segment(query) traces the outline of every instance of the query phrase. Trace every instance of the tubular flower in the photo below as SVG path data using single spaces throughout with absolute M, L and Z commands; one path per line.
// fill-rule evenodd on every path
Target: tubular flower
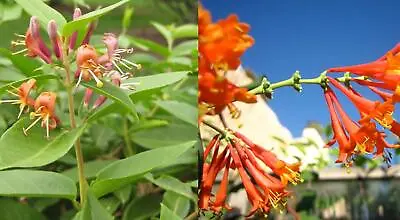
M 235 15 L 231 15 L 227 18 L 219 21 L 216 23 L 212 23 L 210 13 L 200 6 L 199 9 L 199 48 L 200 56 L 210 62 L 215 70 L 225 72 L 228 70 L 236 69 L 240 64 L 240 56 L 250 47 L 254 44 L 254 40 L 248 33 L 250 29 L 249 25 L 238 21 L 238 17 Z
M 351 89 L 347 88 L 334 79 L 330 77 L 328 77 L 332 85 L 333 85 L 349 98 L 352 103 L 358 108 L 362 115 L 365 115 L 363 120 L 371 118 L 378 122 L 381 125 L 386 128 L 390 129 L 392 124 L 394 120 L 392 116 L 394 111 L 394 104 L 390 98 L 386 101 L 382 103 L 378 101 L 372 101 L 361 96 L 361 95 L 357 94 Z
M 204 59 L 199 59 L 199 76 L 198 80 L 199 90 L 199 96 L 198 100 L 201 106 L 207 106 L 208 110 L 207 109 L 206 113 L 211 115 L 218 114 L 226 107 L 230 110 L 231 114 L 234 118 L 239 116 L 240 113 L 233 103 L 235 101 L 239 101 L 249 103 L 253 103 L 257 102 L 257 98 L 254 94 L 248 93 L 247 89 L 238 87 L 231 83 L 223 76 L 217 75 L 207 64 Z
M 95 79 L 97 87 L 103 87 L 103 80 L 108 80 L 113 84 L 123 89 L 134 90 L 137 82 L 123 82 L 133 76 L 132 70 L 133 68 L 140 69 L 141 65 L 130 61 L 124 58 L 123 55 L 133 53 L 133 48 L 123 49 L 118 48 L 118 39 L 113 33 L 104 33 L 103 42 L 107 49 L 106 53 L 99 56 L 94 48 L 88 44 L 83 45 L 78 48 L 76 61 L 78 68 L 74 76 L 78 78 L 76 86 L 77 88 L 82 80 L 86 82 Z M 90 89 L 86 89 L 84 100 L 84 106 L 88 106 L 93 93 Z M 99 96 L 94 103 L 93 108 L 96 108 L 102 105 L 106 100 L 106 96 Z
M 27 131 L 32 128 L 35 124 L 41 120 L 42 120 L 41 125 L 44 128 L 46 128 L 46 137 L 49 138 L 49 131 L 57 127 L 57 124 L 59 124 L 59 120 L 55 114 L 56 94 L 52 92 L 44 92 L 39 95 L 35 101 L 34 105 L 34 109 L 35 111 L 30 113 L 31 120 L 37 117 L 34 122 L 25 129 L 24 127 L 23 131 L 25 135 L 27 135 Z
M 26 107 L 26 111 L 29 111 L 29 107 L 33 107 L 34 105 L 34 101 L 29 95 L 31 90 L 35 87 L 36 81 L 35 79 L 31 79 L 26 82 L 22 83 L 19 88 L 14 88 L 15 92 L 13 91 L 7 91 L 12 95 L 18 97 L 18 99 L 4 100 L 0 100 L 0 103 L 5 103 L 18 104 L 20 109 L 18 116 L 19 119 Z
M 27 52 L 26 53 L 25 55 L 31 57 L 39 57 L 44 61 L 47 63 L 52 63 L 51 56 L 51 54 L 49 50 L 43 41 L 40 35 L 40 25 L 38 20 L 36 16 L 32 16 L 30 20 L 30 23 L 25 35 L 15 35 L 17 36 L 21 38 L 22 38 L 22 40 L 12 41 L 11 43 L 13 47 L 21 45 L 25 46 L 25 49 L 21 50 L 17 52 L 13 53 L 14 55 Z
M 224 139 L 220 136 L 215 136 L 209 143 L 204 152 L 204 162 L 202 170 L 202 178 L 200 186 L 199 201 L 199 208 L 204 211 L 210 210 L 217 214 L 224 208 L 229 209 L 229 207 L 225 202 L 227 195 L 227 185 L 229 181 L 229 169 L 237 170 L 241 179 L 252 207 L 247 216 L 253 216 L 257 211 L 266 214 L 273 208 L 280 210 L 284 209 L 287 202 L 287 197 L 291 194 L 285 189 L 289 181 L 295 184 L 302 181 L 298 172 L 299 164 L 288 164 L 276 158 L 274 154 L 254 144 L 241 134 L 229 131 Z M 222 173 L 222 180 L 215 196 L 211 193 L 216 178 L 219 173 Z M 281 177 L 281 181 L 264 170 L 266 166 L 270 168 L 272 172 Z
M 376 80 L 380 81 L 388 87 L 392 88 L 391 91 L 395 92 L 395 88 L 400 84 L 400 44 L 398 44 L 383 56 L 375 61 L 368 63 L 350 66 L 338 67 L 328 69 L 328 72 L 351 72 L 351 73 L 363 76 L 367 76 Z
M 98 56 L 96 50 L 91 45 L 85 44 L 84 44 L 77 49 L 76 61 L 78 68 L 78 80 L 76 86 L 80 86 L 79 85 L 82 80 L 86 82 L 90 81 L 93 78 L 96 82 L 96 86 L 99 87 L 103 87 L 103 82 L 99 79 L 103 76 L 102 70 L 102 66 L 97 63 L 97 60 Z
M 325 97 L 331 117 L 332 130 L 334 135 L 331 141 L 327 142 L 327 146 L 331 146 L 337 142 L 339 147 L 339 156 L 336 162 L 341 164 L 343 161 L 348 168 L 352 163 L 353 156 L 368 153 L 372 153 L 376 156 L 383 156 L 385 148 L 396 148 L 400 146 L 388 144 L 385 140 L 384 133 L 377 130 L 375 123 L 370 121 L 371 117 L 383 125 L 383 116 L 377 113 L 386 112 L 384 104 L 380 105 L 375 105 L 368 102 L 369 100 L 358 99 L 358 95 L 354 93 L 348 96 L 353 102 L 358 109 L 362 117 L 359 123 L 354 122 L 345 112 L 331 88 L 328 86 L 325 92 Z M 365 110 L 372 106 L 374 108 L 372 113 Z M 348 90 L 338 83 L 337 87 L 341 89 Z M 392 124 L 398 123 L 393 120 L 390 124 L 390 128 L 392 128 Z M 334 79 L 330 79 L 330 82 L 334 82 Z M 343 91 L 345 94 L 350 91 Z M 357 102 L 361 101 L 362 106 Z M 390 119 L 385 119 L 386 123 Z M 356 97 L 351 97 L 355 95 Z

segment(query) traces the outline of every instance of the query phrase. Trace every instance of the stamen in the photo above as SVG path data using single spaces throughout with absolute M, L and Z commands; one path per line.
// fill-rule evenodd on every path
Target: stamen
M 19 119 L 23 112 L 23 110 L 24 110 L 26 105 L 25 104 L 21 104 L 20 106 L 20 110 L 17 118 Z
M 122 59 L 123 62 L 126 62 L 132 65 L 133 67 L 134 65 L 137 69 L 141 69 L 142 65 L 141 67 L 141 64 L 137 64 L 125 59 Z
M 25 38 L 27 36 L 19 34 L 15 33 L 13 34 L 18 37 Z
M 23 128 L 23 132 L 25 135 L 26 137 L 28 135 L 27 132 L 29 130 L 38 122 L 39 122 L 41 118 L 39 116 L 32 124 L 27 127 L 29 128 L 24 129 L 26 128 Z
M 26 48 L 22 50 L 17 52 L 12 53 L 12 55 L 17 55 L 25 52 L 29 49 Z
M 20 100 L 0 100 L 0 103 L 7 103 L 16 104 L 20 104 Z
M 81 71 L 79 75 L 78 80 L 76 84 L 75 89 L 78 87 L 81 82 L 83 73 L 83 71 Z
M 101 82 L 93 72 L 89 69 L 88 70 L 89 72 L 92 76 L 96 82 L 96 86 L 100 88 L 103 87 L 103 82 Z
M 9 90 L 6 90 L 8 93 L 13 95 L 19 97 L 19 95 Z
M 124 72 L 117 64 L 113 59 L 112 61 L 113 65 L 116 67 L 121 74 L 124 74 Z
M 46 119 L 46 136 L 48 140 L 49 138 L 49 115 L 47 115 L 45 121 Z

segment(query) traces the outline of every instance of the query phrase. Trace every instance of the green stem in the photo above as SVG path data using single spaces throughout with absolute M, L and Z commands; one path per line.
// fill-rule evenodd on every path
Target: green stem
M 135 153 L 135 151 L 133 149 L 129 136 L 129 121 L 127 117 L 124 120 L 124 138 L 126 149 L 126 151 L 128 155 L 128 157 L 134 155 Z
M 215 125 L 212 123 L 208 121 L 204 121 L 206 120 L 202 121 L 202 123 L 213 129 L 219 133 L 224 137 L 225 137 L 229 134 L 227 132 L 219 128 Z
M 68 101 L 69 114 L 70 124 L 71 129 L 75 129 L 76 127 L 75 113 L 74 104 L 73 91 L 73 87 L 71 79 L 71 72 L 69 59 L 68 52 L 68 40 L 65 40 L 63 50 L 63 63 L 66 73 L 65 83 L 65 87 L 67 91 Z M 78 173 L 79 178 L 80 200 L 81 205 L 83 205 L 86 197 L 86 193 L 88 184 L 85 177 L 84 172 L 84 163 L 82 151 L 80 141 L 80 137 L 74 142 L 77 163 Z
M 321 73 L 318 77 L 306 79 L 302 79 L 299 72 L 296 71 L 291 78 L 278 82 L 271 84 L 265 77 L 262 81 L 260 85 L 253 89 L 248 92 L 256 95 L 261 94 L 266 95 L 270 97 L 275 89 L 283 87 L 294 87 L 297 91 L 301 92 L 302 88 L 302 84 L 314 84 L 319 85 L 323 88 L 326 88 L 328 84 L 328 80 L 326 76 L 326 72 Z M 348 85 L 351 79 L 357 79 L 364 80 L 367 78 L 363 76 L 359 77 L 351 77 L 349 73 L 345 73 L 344 76 L 335 79 L 339 81 Z

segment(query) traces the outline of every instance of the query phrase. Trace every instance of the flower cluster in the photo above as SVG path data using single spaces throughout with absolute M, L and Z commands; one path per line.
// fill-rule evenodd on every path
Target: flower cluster
M 18 104 L 20 109 L 18 116 L 19 119 L 23 112 L 27 113 L 30 112 L 30 118 L 36 120 L 25 129 L 23 129 L 24 134 L 27 135 L 27 131 L 33 127 L 33 126 L 42 119 L 41 126 L 46 129 L 46 137 L 49 138 L 49 134 L 50 130 L 55 129 L 60 123 L 59 119 L 55 114 L 56 94 L 52 92 L 42 92 L 35 100 L 30 96 L 31 90 L 35 88 L 36 83 L 36 79 L 31 79 L 26 82 L 22 83 L 18 88 L 13 87 L 13 90 L 8 90 L 8 93 L 18 98 L 19 99 L 4 100 L 0 100 L 0 103 L 5 103 Z M 29 112 L 32 107 L 33 111 Z
M 357 122 L 352 120 L 342 107 L 332 88 L 328 85 L 325 91 L 325 97 L 331 117 L 332 126 L 334 134 L 333 138 L 328 144 L 329 147 L 337 141 L 340 153 L 337 162 L 344 162 L 346 166 L 350 166 L 354 155 L 366 153 L 372 153 L 376 156 L 383 156 L 386 161 L 390 163 L 390 155 L 385 154 L 385 148 L 398 148 L 400 146 L 391 144 L 386 141 L 386 131 L 398 136 L 400 136 L 400 123 L 393 117 L 395 110 L 395 104 L 400 101 L 400 44 L 399 44 L 385 55 L 375 61 L 369 63 L 351 66 L 330 68 L 327 72 L 344 72 L 364 77 L 366 79 L 352 78 L 349 77 L 349 80 L 367 88 L 378 96 L 382 100 L 371 100 L 365 97 L 357 91 L 351 86 L 345 86 L 332 77 L 328 77 L 329 83 L 347 97 L 357 109 L 360 115 L 360 119 Z
M 217 214 L 224 208 L 230 209 L 226 202 L 229 179 L 229 170 L 237 170 L 241 179 L 252 207 L 247 216 L 253 216 L 257 211 L 266 214 L 270 211 L 271 207 L 281 211 L 285 208 L 287 201 L 287 197 L 291 194 L 286 189 L 288 183 L 296 184 L 303 181 L 299 173 L 300 163 L 288 164 L 283 161 L 278 159 L 275 154 L 250 141 L 250 140 L 238 132 L 227 131 L 225 137 L 216 134 L 205 149 L 203 157 L 205 161 L 202 168 L 202 178 L 199 196 L 199 208 L 202 210 L 210 210 Z M 222 171 L 222 180 L 218 190 L 214 196 L 212 196 L 212 189 L 217 176 Z M 267 167 L 273 172 L 266 172 Z M 280 180 L 274 176 L 278 176 Z
M 238 68 L 240 64 L 240 58 L 245 51 L 254 44 L 254 40 L 248 33 L 250 28 L 247 24 L 239 22 L 236 15 L 231 15 L 227 18 L 214 23 L 212 21 L 210 12 L 199 6 L 198 16 L 199 28 L 199 101 L 200 109 L 204 109 L 204 112 L 211 115 L 218 114 L 227 106 L 234 117 L 239 117 L 239 112 L 232 102 L 236 101 L 240 101 L 248 103 L 253 103 L 257 101 L 255 95 L 248 93 L 247 88 L 240 88 L 230 82 L 225 76 L 228 70 L 234 70 Z
M 100 55 L 93 46 L 89 44 L 92 35 L 96 26 L 96 22 L 92 22 L 88 25 L 86 33 L 81 43 L 77 42 L 78 36 L 78 32 L 73 33 L 70 37 L 62 37 L 58 34 L 56 21 L 52 20 L 48 22 L 47 32 L 51 46 L 51 50 L 40 35 L 40 24 L 38 18 L 34 16 L 30 18 L 30 23 L 25 35 L 17 35 L 20 39 L 11 43 L 13 47 L 22 45 L 26 48 L 14 53 L 14 55 L 23 53 L 32 58 L 37 57 L 48 64 L 57 64 L 69 65 L 73 56 L 77 67 L 75 72 L 76 84 L 76 89 L 82 81 L 86 82 L 95 81 L 97 87 L 103 87 L 106 80 L 118 87 L 125 89 L 134 89 L 134 83 L 124 83 L 123 81 L 133 76 L 132 69 L 140 69 L 141 65 L 130 61 L 124 58 L 125 55 L 133 53 L 133 48 L 125 49 L 118 47 L 118 39 L 113 33 L 104 33 L 103 42 L 106 48 L 106 53 Z M 31 118 L 40 117 L 23 132 L 28 130 L 42 118 L 42 126 L 46 128 L 47 132 L 47 137 L 49 137 L 49 130 L 55 128 L 59 122 L 57 118 L 54 114 L 55 106 L 56 94 L 51 92 L 43 92 L 35 101 L 29 97 L 29 92 L 35 85 L 34 79 L 22 84 L 18 89 L 18 94 L 9 91 L 10 93 L 19 97 L 19 100 L 5 100 L 1 102 L 10 102 L 14 104 L 20 104 L 20 112 L 18 118 L 26 107 L 33 107 L 35 111 L 30 114 Z M 93 95 L 93 90 L 87 87 L 84 97 L 84 106 L 88 107 L 90 101 Z M 94 102 L 93 109 L 98 107 L 106 101 L 106 96 L 100 95 Z M 73 17 L 74 21 L 83 15 L 78 7 L 74 12 Z

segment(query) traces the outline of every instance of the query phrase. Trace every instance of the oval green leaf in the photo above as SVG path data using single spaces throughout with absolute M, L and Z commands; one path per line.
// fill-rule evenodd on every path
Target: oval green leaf
M 90 188 L 87 192 L 87 199 L 86 199 L 82 209 L 80 212 L 78 212 L 74 219 L 75 220 L 112 220 L 114 219 L 105 208 L 94 195 Z
M 172 101 L 157 101 L 156 104 L 163 109 L 169 113 L 182 120 L 196 127 L 198 126 L 197 119 L 198 121 L 198 114 L 197 116 L 198 109 L 195 107 L 184 102 Z
M 34 126 L 28 133 L 28 137 L 23 134 L 23 128 L 30 124 L 30 120 L 27 118 L 22 118 L 17 122 L 2 135 L 0 139 L 0 170 L 13 167 L 36 167 L 45 165 L 55 161 L 67 153 L 73 145 L 75 141 L 82 133 L 85 127 L 84 126 L 70 131 L 53 131 L 49 134 L 51 135 L 50 140 L 47 140 L 45 136 L 45 130 L 38 125 Z
M 151 174 L 147 174 L 145 177 L 154 184 L 168 191 L 171 191 L 183 196 L 194 201 L 197 201 L 195 194 L 193 193 L 189 184 L 184 183 L 178 179 L 171 176 L 165 175 L 163 175 L 156 179 L 155 180 Z
M 124 214 L 122 220 L 145 220 L 150 219 L 160 213 L 160 203 L 162 200 L 162 198 L 160 194 L 147 194 L 147 195 L 133 199 L 128 205 L 124 211 Z
M 107 193 L 112 192 L 121 187 L 142 178 L 147 173 L 154 169 L 174 163 L 176 159 L 194 145 L 196 141 L 193 141 L 182 144 L 168 147 L 159 148 L 143 152 L 122 160 L 116 161 L 99 172 L 95 181 L 92 186 L 93 191 L 97 196 L 101 196 Z
M 164 73 L 147 76 L 140 77 L 136 77 L 131 79 L 125 80 L 124 83 L 136 83 L 135 90 L 130 93 L 129 98 L 134 99 L 135 94 L 139 94 L 150 90 L 164 87 L 172 84 L 177 82 L 187 76 L 188 71 L 179 71 L 181 72 L 176 72 Z M 102 106 L 94 113 L 89 117 L 88 121 L 93 121 L 104 116 L 113 112 L 118 109 L 118 104 L 114 103 L 108 104 L 106 103 Z
M 76 184 L 70 179 L 60 174 L 52 172 L 45 171 L 31 170 L 9 170 L 5 171 L 0 171 L 0 196 L 19 197 L 43 197 L 60 198 L 64 198 L 72 200 L 75 199 L 77 192 Z
M 184 219 L 180 217 L 171 210 L 165 205 L 161 203 L 161 207 L 160 220 L 182 220 Z
M 37 16 L 37 17 L 41 23 L 43 28 L 47 29 L 47 25 L 50 20 L 55 20 L 58 26 L 59 30 L 66 24 L 66 20 L 62 15 L 62 14 L 57 11 L 49 6 L 41 0 L 15 0 L 27 13 L 33 16 Z
M 183 38 L 194 38 L 198 37 L 198 26 L 194 24 L 186 24 L 175 28 L 172 33 L 172 35 L 174 39 Z
M 170 191 L 166 191 L 164 194 L 162 204 L 169 208 L 170 211 L 183 218 L 188 215 L 188 214 L 190 210 L 190 200 L 187 198 L 174 192 Z
M 128 2 L 130 0 L 123 0 L 121 1 L 116 3 L 112 5 L 106 7 L 83 15 L 77 19 L 73 21 L 69 22 L 63 27 L 62 32 L 62 36 L 69 36 L 76 31 L 81 30 L 82 30 L 92 21 L 111 11 L 120 6 Z
M 99 171 L 104 168 L 116 160 L 94 160 L 96 161 L 85 162 L 84 166 L 85 176 L 85 177 L 89 179 L 94 178 Z M 77 167 L 72 167 L 74 168 L 71 168 L 62 172 L 62 174 L 68 177 L 73 180 L 73 181 L 78 182 L 79 178 L 78 177 L 78 172 Z
M 23 204 L 14 200 L 13 200 L 6 198 L 1 198 L 0 201 L 0 207 L 1 219 L 4 220 L 44 220 L 46 219 L 43 214 L 42 214 L 35 209 L 31 207 L 27 204 Z

